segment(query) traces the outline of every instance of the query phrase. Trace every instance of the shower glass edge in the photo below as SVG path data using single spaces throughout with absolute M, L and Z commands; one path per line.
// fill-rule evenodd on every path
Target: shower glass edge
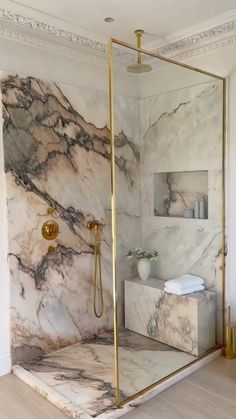
M 111 190 L 112 228 L 112 270 L 113 292 L 114 326 L 114 375 L 115 397 L 115 405 L 118 408 L 140 395 L 142 395 L 177 373 L 187 368 L 194 363 L 199 361 L 217 349 L 224 346 L 225 314 L 225 174 L 226 142 L 226 91 L 227 87 L 225 78 L 189 65 L 178 62 L 174 60 L 163 57 L 158 54 L 143 50 L 116 39 L 110 38 L 108 44 L 109 83 L 109 109 L 110 131 L 111 165 Z M 113 70 L 114 58 L 113 47 L 124 48 L 124 51 L 140 52 L 144 55 L 178 67 L 208 76 L 222 81 L 222 206 L 221 210 L 222 214 L 222 245 L 221 249 L 222 255 L 221 283 L 222 313 L 222 342 L 215 347 L 207 351 L 196 359 L 168 374 L 163 378 L 146 386 L 133 394 L 126 397 L 125 399 L 121 397 L 120 376 L 120 369 L 122 366 L 119 361 L 119 336 L 118 313 L 117 276 L 117 222 L 116 218 L 117 214 L 116 199 L 116 164 L 115 131 L 115 121 L 114 85 Z

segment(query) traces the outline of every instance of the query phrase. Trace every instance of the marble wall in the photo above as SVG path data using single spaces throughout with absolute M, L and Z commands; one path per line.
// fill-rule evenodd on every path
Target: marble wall
M 14 360 L 28 359 L 43 352 L 47 352 L 83 339 L 92 337 L 101 331 L 112 329 L 111 225 L 110 182 L 110 155 L 109 132 L 107 127 L 108 107 L 107 93 L 44 81 L 31 77 L 4 75 L 2 77 L 1 88 L 3 111 L 3 137 L 8 208 L 9 260 L 11 280 L 12 351 Z M 153 263 L 152 275 L 165 280 L 189 271 L 204 276 L 209 289 L 216 290 L 218 298 L 217 303 L 220 309 L 222 256 L 221 251 L 221 184 L 222 176 L 221 133 L 221 88 L 219 81 L 140 100 L 116 95 L 115 102 L 117 231 L 117 252 L 121 325 L 123 310 L 123 280 L 137 275 L 133 261 L 125 259 L 126 251 L 141 245 L 147 248 L 158 248 L 160 255 L 158 261 Z M 154 202 L 153 172 L 192 171 L 208 169 L 209 220 L 188 220 L 153 216 Z M 104 224 L 102 242 L 102 258 L 105 304 L 105 313 L 101 319 L 96 319 L 93 312 L 93 237 L 86 227 L 86 221 L 97 218 Z M 49 254 L 48 242 L 41 237 L 42 223 L 48 219 L 47 210 L 49 206 L 57 209 L 60 234 L 53 244 L 58 246 L 59 254 Z M 140 137 L 142 151 L 140 160 Z
M 83 339 L 92 337 L 102 330 L 112 329 L 111 227 L 110 182 L 110 153 L 109 132 L 107 127 L 108 111 L 108 99 L 106 93 L 67 85 L 60 85 L 30 77 L 4 74 L 1 81 L 1 92 L 3 108 L 3 137 L 7 191 L 9 248 L 9 265 L 11 277 L 11 325 L 13 362 L 31 358 L 40 353 L 47 352 Z M 130 124 L 130 118 L 135 115 L 139 105 L 137 100 L 130 98 L 116 97 L 116 174 L 119 193 L 126 197 L 125 206 L 121 203 L 118 208 L 120 224 L 129 226 L 129 239 L 120 232 L 119 236 L 121 248 L 131 247 L 129 241 L 137 231 L 133 208 L 136 207 L 140 189 L 138 180 L 139 162 L 138 132 L 135 124 Z M 99 219 L 104 225 L 102 239 L 102 265 L 104 288 L 105 312 L 101 320 L 95 317 L 93 311 L 93 235 L 86 229 L 87 220 Z M 47 214 L 48 207 L 54 207 L 58 212 L 57 221 L 61 230 L 57 240 L 50 244 L 57 246 L 59 251 L 56 255 L 48 252 L 49 243 L 41 236 L 42 223 L 51 218 Z
M 142 248 L 158 249 L 160 255 L 157 261 L 152 262 L 152 276 L 162 279 L 169 279 L 190 272 L 202 276 L 208 289 L 216 291 L 217 297 L 218 319 L 218 330 L 220 330 L 221 320 L 222 285 L 222 145 L 222 81 L 216 81 L 143 99 L 140 104 L 141 122 L 141 205 Z M 154 216 L 154 173 L 161 172 L 185 172 L 187 171 L 208 171 L 208 220 L 201 220 Z M 177 190 L 172 193 L 182 192 Z
M 193 210 L 193 216 L 194 218 L 195 201 L 203 198 L 204 208 L 204 218 L 207 218 L 208 200 L 208 171 L 189 171 L 187 172 L 181 172 L 155 173 L 153 181 L 154 187 L 154 214 L 157 216 L 167 216 L 184 217 L 184 212 L 187 208 Z M 196 218 L 200 218 L 199 213 Z

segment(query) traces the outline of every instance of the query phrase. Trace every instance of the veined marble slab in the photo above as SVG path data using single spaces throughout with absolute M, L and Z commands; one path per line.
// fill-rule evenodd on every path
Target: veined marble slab
M 206 290 L 182 296 L 166 293 L 163 288 L 164 286 L 164 281 L 154 279 L 150 279 L 145 282 L 138 280 L 125 280 L 125 327 L 128 329 L 187 352 L 196 356 L 198 356 L 215 346 L 216 342 L 215 329 L 216 318 L 215 301 L 215 293 Z
M 154 215 L 159 216 L 165 216 L 184 217 L 184 210 L 188 208 L 193 209 L 193 219 L 194 215 L 195 201 L 200 198 L 204 198 L 204 205 L 205 213 L 203 218 L 208 218 L 208 171 L 191 171 L 187 172 L 182 172 L 154 173 Z
M 13 362 L 31 359 L 37 356 L 94 336 L 104 330 L 109 330 L 113 328 L 111 272 L 111 209 L 110 186 L 110 142 L 107 124 L 107 94 L 83 88 L 43 81 L 34 77 L 3 74 L 1 81 L 1 97 L 3 113 L 3 139 L 8 204 L 9 262 L 11 277 L 11 341 Z M 137 222 L 140 205 L 140 173 L 139 130 L 134 122 L 139 108 L 138 100 L 117 96 L 115 109 L 116 125 L 115 139 L 116 151 L 116 166 L 119 240 L 118 251 L 120 247 L 126 252 L 137 239 Z M 88 220 L 99 219 L 103 224 L 101 249 L 104 298 L 104 315 L 99 320 L 93 314 L 93 290 L 94 236 L 86 227 Z M 53 254 L 48 251 L 49 242 L 42 237 L 41 228 L 44 222 L 52 218 L 47 215 L 48 206 L 57 209 L 60 234 L 51 244 L 58 247 L 59 253 Z M 127 275 L 131 269 L 128 263 L 122 274 Z
M 147 250 L 158 249 L 160 258 L 152 263 L 152 276 L 165 280 L 183 275 L 188 271 L 205 278 L 206 288 L 216 293 L 217 324 L 217 342 L 222 343 L 222 279 L 223 253 L 222 244 L 223 234 L 222 215 L 223 211 L 222 176 L 222 135 L 223 129 L 222 125 L 223 115 L 222 100 L 223 88 L 222 81 L 216 80 L 211 82 L 178 90 L 155 96 L 142 99 L 140 103 L 141 124 L 140 128 L 141 134 L 141 234 L 142 240 L 141 247 Z M 197 195 L 197 191 L 204 195 L 208 195 L 208 220 L 201 220 L 154 216 L 155 199 L 154 194 L 154 174 L 158 173 L 187 172 L 208 172 L 208 183 L 199 191 L 199 179 L 192 179 L 191 189 Z M 173 178 L 168 184 L 167 211 L 170 215 L 179 214 L 185 209 L 180 202 L 183 198 L 182 189 L 182 181 L 176 184 Z M 184 196 L 186 206 L 192 205 L 192 197 Z
M 32 361 L 27 362 L 13 368 L 16 374 L 66 413 L 75 418 L 87 419 L 108 413 L 114 409 L 115 394 L 114 375 L 114 357 L 113 332 L 106 332 L 92 340 L 87 340 L 38 358 Z M 182 367 L 187 365 L 196 359 L 195 357 L 136 333 L 122 329 L 119 333 L 120 398 L 124 400 Z

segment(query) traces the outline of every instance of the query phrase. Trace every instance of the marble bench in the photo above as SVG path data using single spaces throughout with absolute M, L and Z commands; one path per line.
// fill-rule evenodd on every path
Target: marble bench
M 216 339 L 215 334 L 215 293 L 207 290 L 202 291 L 183 296 L 169 294 L 164 291 L 164 281 L 152 278 L 146 281 L 136 280 L 125 280 L 125 327 L 130 330 L 159 341 L 166 344 L 197 356 L 202 354 L 215 346 Z

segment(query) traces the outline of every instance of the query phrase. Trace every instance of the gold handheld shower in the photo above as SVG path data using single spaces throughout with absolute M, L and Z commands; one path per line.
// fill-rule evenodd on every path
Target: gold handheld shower
M 93 280 L 94 288 L 94 300 L 93 298 L 94 313 L 97 318 L 100 318 L 103 314 L 104 309 L 103 292 L 102 274 L 101 265 L 101 236 L 102 224 L 97 221 L 92 221 L 87 223 L 87 228 L 92 231 L 93 230 L 95 235 L 94 258 L 94 276 Z M 97 308 L 97 292 L 99 292 L 100 300 L 100 309 Z
M 139 50 L 137 53 L 137 63 L 135 64 L 133 64 L 127 67 L 127 71 L 131 73 L 143 73 L 152 71 L 152 67 L 151 66 L 147 64 L 143 64 L 141 61 L 141 53 Z M 142 29 L 137 29 L 135 31 L 137 39 L 137 48 L 140 49 L 141 49 L 141 39 L 144 32 Z

